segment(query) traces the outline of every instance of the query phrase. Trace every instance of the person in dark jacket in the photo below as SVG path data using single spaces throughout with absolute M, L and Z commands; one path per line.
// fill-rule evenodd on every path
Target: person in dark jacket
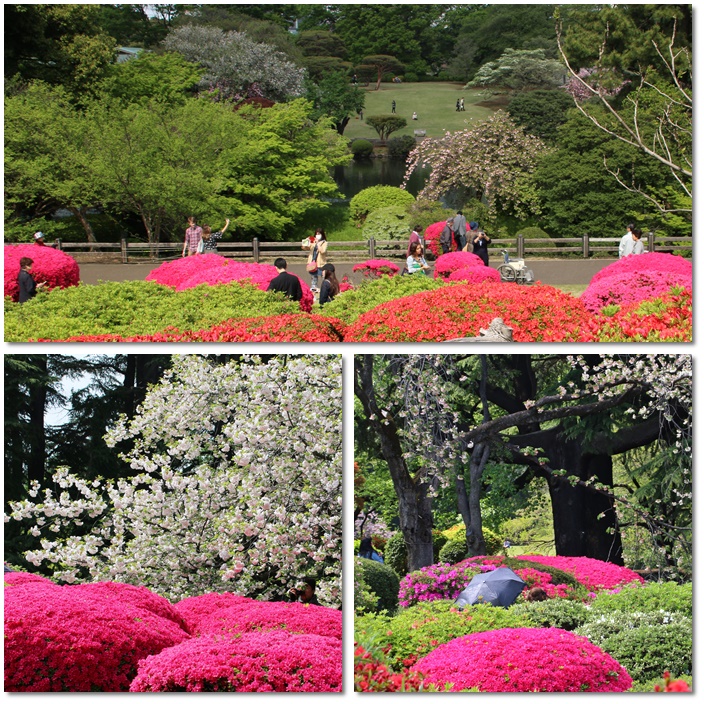
M 453 218 L 448 218 L 446 222 L 445 226 L 440 235 L 439 242 L 442 249 L 442 253 L 445 254 L 450 252 L 452 248 L 453 237 L 453 233 L 452 228 Z
M 323 280 L 320 291 L 319 302 L 321 306 L 325 305 L 328 302 L 332 301 L 339 292 L 340 288 L 339 283 L 335 275 L 335 266 L 327 262 L 322 268 L 323 276 Z
M 491 238 L 484 232 L 480 229 L 478 223 L 474 222 L 470 222 L 470 236 L 467 248 L 471 242 L 473 253 L 481 258 L 485 266 L 489 266 L 488 246 L 491 242 Z
M 31 273 L 33 261 L 30 257 L 22 257 L 20 260 L 20 271 L 18 276 L 19 298 L 19 303 L 23 303 L 36 296 L 37 291 L 43 289 L 47 282 L 36 283 Z
M 285 259 L 281 258 L 276 258 L 274 265 L 279 273 L 270 283 L 267 289 L 269 291 L 281 291 L 289 298 L 295 301 L 301 301 L 303 294 L 300 282 L 297 276 L 290 274 L 286 271 L 287 263 Z
M 289 601 L 300 601 L 301 603 L 308 604 L 319 605 L 315 592 L 316 586 L 316 580 L 312 578 L 308 577 L 302 580 L 299 586 L 302 588 L 293 588 L 289 590 L 288 595 Z

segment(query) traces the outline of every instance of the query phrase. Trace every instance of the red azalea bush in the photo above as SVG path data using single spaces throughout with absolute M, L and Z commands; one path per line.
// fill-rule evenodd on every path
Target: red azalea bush
M 79 281 L 79 266 L 75 259 L 63 252 L 47 246 L 39 246 L 35 244 L 20 244 L 16 245 L 4 245 L 4 295 L 11 297 L 13 301 L 17 302 L 19 298 L 19 289 L 17 281 L 20 269 L 20 258 L 27 257 L 33 260 L 32 275 L 37 283 L 45 281 L 48 289 L 61 288 L 78 285 Z
M 347 329 L 344 336 L 345 342 L 377 341 L 401 342 L 440 341 L 478 335 L 481 328 L 486 329 L 495 317 L 502 318 L 505 324 L 513 329 L 514 340 L 519 342 L 540 341 L 595 341 L 598 328 L 596 320 L 579 299 L 552 287 L 538 284 L 529 288 L 490 282 L 476 285 L 451 284 L 433 291 L 426 291 L 385 303 L 361 315 Z
M 622 306 L 613 316 L 604 316 L 599 336 L 600 341 L 652 341 L 691 342 L 693 338 L 692 325 L 692 289 L 673 289 L 659 297 Z
M 199 633 L 230 634 L 257 631 L 265 631 L 282 629 L 292 633 L 304 633 L 342 639 L 342 611 L 317 605 L 298 603 L 249 601 L 239 603 L 217 610 L 201 619 L 198 628 Z
M 663 674 L 663 684 L 657 684 L 653 687 L 655 692 L 690 692 L 692 691 L 686 681 L 679 679 L 673 680 L 669 672 L 665 671 Z
M 440 255 L 435 263 L 434 278 L 441 278 L 446 279 L 454 272 L 463 269 L 477 267 L 487 268 L 481 258 L 472 253 L 459 251 Z M 495 280 L 500 281 L 500 276 Z M 494 273 L 498 274 L 498 270 Z
M 591 278 L 590 285 L 602 279 L 618 275 L 628 274 L 632 275 L 644 271 L 670 273 L 688 277 L 691 283 L 692 275 L 692 265 L 691 261 L 675 255 L 653 252 L 649 252 L 639 255 L 631 255 L 622 258 L 602 269 Z
M 249 280 L 261 290 L 267 290 L 269 284 L 279 273 L 273 265 L 234 261 L 216 254 L 209 254 L 190 256 L 162 264 L 147 275 L 146 280 L 169 286 L 179 291 L 203 284 L 214 285 L 238 281 Z M 308 285 L 298 276 L 304 297 L 300 301 L 301 310 L 311 312 L 313 303 L 313 295 Z
M 233 692 L 301 691 L 314 692 L 341 692 L 342 678 L 342 644 L 340 640 L 323 636 L 291 634 L 283 631 L 243 633 L 232 638 L 211 634 L 189 640 L 142 660 L 139 671 L 130 688 L 131 692 L 202 692 L 206 691 Z
M 185 622 L 185 628 L 192 635 L 202 633 L 201 624 L 203 620 L 218 610 L 239 604 L 254 601 L 249 598 L 228 592 L 220 593 L 214 592 L 186 598 L 176 603 L 174 607 Z
M 475 284 L 485 281 L 490 281 L 501 282 L 501 277 L 498 271 L 494 268 L 482 265 L 483 266 L 475 266 L 453 270 L 447 278 L 448 281 L 460 281 Z
M 385 664 L 362 647 L 355 643 L 354 664 L 354 690 L 362 692 L 407 692 L 423 690 L 423 676 L 416 672 L 409 672 L 407 668 L 400 674 L 391 672 Z
M 611 589 L 631 583 L 644 583 L 644 579 L 634 571 L 608 562 L 586 557 L 547 556 L 543 555 L 524 555 L 516 559 L 523 559 L 553 567 L 564 571 L 573 574 L 578 581 L 592 591 Z
M 431 252 L 436 258 L 443 254 L 439 241 L 440 235 L 446 224 L 446 221 L 441 221 L 432 224 L 427 227 L 424 233 L 424 238 L 427 250 Z M 456 241 L 452 237 L 451 252 L 457 249 Z
M 628 304 L 658 297 L 669 292 L 674 287 L 682 287 L 686 289 L 691 289 L 692 283 L 690 276 L 668 272 L 652 271 L 641 271 L 637 272 L 617 274 L 591 282 L 580 298 L 587 309 L 595 313 L 601 311 L 605 306 L 614 305 Z
M 399 271 L 399 266 L 388 260 L 380 259 L 374 259 L 353 265 L 353 272 L 362 271 L 364 278 L 379 278 L 383 276 L 395 276 Z
M 425 681 L 440 687 L 451 682 L 453 692 L 477 687 L 482 692 L 623 692 L 631 686 L 632 680 L 625 669 L 612 657 L 584 638 L 559 628 L 507 628 L 460 637 L 440 646 L 417 662 L 415 669 L 425 676 Z
M 5 691 L 127 691 L 137 671 L 137 665 L 141 659 L 187 640 L 189 635 L 170 620 L 159 616 L 148 610 L 105 594 L 68 586 L 58 587 L 38 582 L 32 582 L 21 585 L 5 587 Z
M 232 319 L 203 330 L 182 332 L 171 327 L 157 334 L 126 337 L 112 334 L 75 336 L 67 339 L 66 342 L 337 342 L 341 341 L 345 326 L 340 320 L 319 315 L 297 314 L 287 314 L 274 317 L 269 316 L 241 319 Z

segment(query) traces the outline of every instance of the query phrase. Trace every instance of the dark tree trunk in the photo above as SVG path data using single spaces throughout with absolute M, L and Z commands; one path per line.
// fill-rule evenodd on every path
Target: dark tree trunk
M 69 207 L 69 209 L 80 222 L 86 234 L 87 240 L 90 243 L 95 243 L 97 240 L 90 224 L 87 218 L 87 207 Z
M 30 423 L 29 430 L 29 456 L 27 465 L 29 482 L 38 481 L 41 486 L 45 485 L 46 442 L 45 435 L 44 416 L 46 408 L 47 388 L 45 381 L 39 381 L 30 387 L 29 412 Z M 41 374 L 42 379 L 46 379 L 47 373 L 47 355 L 33 355 L 33 362 Z
M 342 136 L 346 127 L 350 120 L 350 116 L 346 116 L 341 120 L 336 123 L 336 130 L 338 134 Z

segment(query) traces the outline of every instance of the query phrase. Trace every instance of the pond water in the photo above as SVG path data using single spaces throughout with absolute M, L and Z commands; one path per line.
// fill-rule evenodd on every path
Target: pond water
M 333 178 L 346 199 L 351 198 L 365 188 L 377 185 L 385 185 L 398 186 L 402 183 L 405 173 L 405 162 L 401 160 L 381 158 L 371 158 L 362 160 L 354 160 L 348 165 L 335 167 L 333 171 Z M 418 167 L 412 174 L 406 189 L 414 196 L 423 188 L 431 171 L 430 167 L 422 168 Z

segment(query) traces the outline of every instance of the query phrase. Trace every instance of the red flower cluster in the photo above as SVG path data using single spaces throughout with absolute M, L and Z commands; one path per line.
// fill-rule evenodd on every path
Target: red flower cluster
M 490 282 L 475 285 L 452 284 L 433 291 L 426 291 L 385 303 L 361 315 L 345 332 L 344 342 L 370 341 L 389 342 L 440 341 L 478 335 L 494 318 L 499 317 L 513 330 L 514 340 L 521 342 L 536 341 L 594 341 L 598 330 L 597 322 L 580 300 L 549 286 L 539 285 L 529 288 Z
M 280 630 L 263 633 L 256 632 L 241 634 L 232 638 L 213 634 L 191 639 L 147 658 L 140 663 L 140 669 L 130 688 L 131 692 L 202 692 L 206 691 L 233 692 L 341 692 L 342 678 L 342 643 L 339 639 L 309 634 L 299 635 Z
M 127 691 L 141 659 L 187 640 L 189 635 L 173 621 L 135 604 L 131 598 L 123 600 L 119 589 L 110 594 L 101 588 L 91 590 L 34 581 L 5 587 L 5 691 Z
M 482 263 L 482 266 L 475 266 L 457 269 L 453 271 L 447 278 L 448 281 L 461 281 L 467 283 L 478 284 L 487 281 L 501 282 L 501 276 L 497 270 L 491 267 L 485 266 Z
M 656 684 L 654 688 L 654 692 L 690 692 L 692 691 L 686 681 L 682 680 L 673 680 L 669 672 L 666 671 L 663 673 L 664 685 Z
M 354 289 L 354 285 L 349 281 L 347 274 L 345 274 L 339 283 L 340 287 L 340 292 L 342 292 Z
M 233 281 L 242 281 L 249 280 L 261 290 L 267 290 L 269 283 L 279 274 L 273 265 L 239 262 L 212 253 L 183 258 L 162 264 L 147 275 L 146 280 L 169 286 L 179 291 L 197 286 L 201 284 L 216 285 Z M 311 312 L 313 303 L 313 295 L 308 285 L 298 276 L 304 296 L 299 304 L 304 312 Z
M 4 245 L 4 295 L 11 297 L 13 301 L 17 302 L 19 297 L 19 290 L 17 280 L 20 269 L 20 258 L 27 257 L 33 260 L 32 275 L 37 283 L 47 282 L 47 289 L 62 288 L 78 285 L 79 281 L 79 267 L 76 261 L 65 253 L 47 246 L 38 246 L 34 244 L 20 244 L 16 245 Z
M 623 692 L 631 686 L 632 680 L 625 669 L 613 658 L 583 637 L 558 628 L 505 628 L 460 637 L 440 646 L 417 662 L 415 669 L 425 675 L 425 681 L 440 687 L 451 682 L 453 692 L 476 688 L 483 692 Z
M 692 342 L 692 288 L 684 290 L 674 290 L 654 299 L 623 305 L 615 315 L 604 317 L 599 337 L 601 341 L 659 341 Z
M 354 690 L 361 692 L 410 692 L 423 690 L 423 675 L 417 672 L 409 672 L 407 668 L 400 674 L 391 672 L 387 666 L 355 642 L 354 667 Z
M 434 256 L 439 257 L 442 253 L 439 241 L 440 235 L 446 224 L 446 221 L 442 221 L 431 224 L 427 227 L 424 233 L 424 238 L 426 245 L 426 249 L 433 253 Z M 457 246 L 453 236 L 451 247 L 453 251 L 457 249 Z
M 362 271 L 365 278 L 380 278 L 383 276 L 387 276 L 391 277 L 395 275 L 399 272 L 399 267 L 391 261 L 382 259 L 374 259 L 353 265 L 353 272 Z
M 692 279 L 692 262 L 676 255 L 651 252 L 640 255 L 628 256 L 622 258 L 602 269 L 593 276 L 590 283 L 594 283 L 602 279 L 624 274 L 634 274 L 645 271 L 651 272 L 656 271 L 686 276 Z
M 157 334 L 125 337 L 111 334 L 75 336 L 67 339 L 68 342 L 339 342 L 342 338 L 344 325 L 339 319 L 316 315 L 302 314 L 288 314 L 277 316 L 264 316 L 242 319 L 232 319 L 203 330 L 182 332 L 174 328 L 168 328 Z
M 547 556 L 543 555 L 525 555 L 518 558 L 528 560 L 556 568 L 572 574 L 582 584 L 593 591 L 615 588 L 626 584 L 637 583 L 644 583 L 644 579 L 634 571 L 608 562 L 586 557 Z
M 481 258 L 474 254 L 467 252 L 460 251 L 458 252 L 452 252 L 439 256 L 436 262 L 434 272 L 434 277 L 446 279 L 454 272 L 462 269 L 478 267 L 485 269 L 487 268 Z M 500 276 L 495 280 L 500 281 Z M 494 272 L 498 275 L 498 271 Z

